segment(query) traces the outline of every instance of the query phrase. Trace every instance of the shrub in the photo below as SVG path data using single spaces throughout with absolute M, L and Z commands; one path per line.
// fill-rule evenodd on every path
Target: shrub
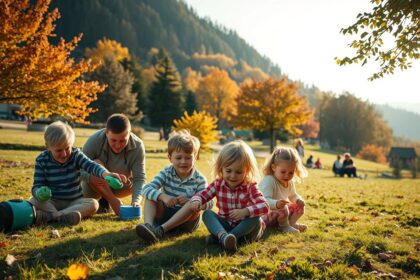
M 143 128 L 139 126 L 133 126 L 132 128 L 132 132 L 141 139 L 144 139 L 144 134 L 145 132 Z
M 357 154 L 357 157 L 367 160 L 368 160 L 380 163 L 386 163 L 386 159 L 384 149 L 381 147 L 375 145 L 369 144 L 365 146 L 364 146 L 361 151 Z
M 205 149 L 210 142 L 213 142 L 218 140 L 217 122 L 217 118 L 213 117 L 209 114 L 204 111 L 198 112 L 194 111 L 190 116 L 186 111 L 180 119 L 174 121 L 175 131 L 185 129 L 189 130 L 191 134 L 199 139 L 201 144 L 201 147 Z

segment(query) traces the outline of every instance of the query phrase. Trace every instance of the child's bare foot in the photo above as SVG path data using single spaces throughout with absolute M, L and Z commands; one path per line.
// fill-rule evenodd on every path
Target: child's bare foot
M 307 227 L 305 224 L 296 224 L 291 226 L 293 227 L 301 232 L 302 232 L 306 231 Z
M 297 229 L 289 225 L 285 225 L 283 226 L 279 226 L 279 230 L 282 232 L 287 233 L 297 233 L 301 232 Z

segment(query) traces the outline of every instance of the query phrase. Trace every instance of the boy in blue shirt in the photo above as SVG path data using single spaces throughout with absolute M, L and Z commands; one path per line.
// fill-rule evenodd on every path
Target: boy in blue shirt
M 115 173 L 111 173 L 100 165 L 92 161 L 77 148 L 73 147 L 75 136 L 73 129 L 67 124 L 57 121 L 49 125 L 44 135 L 45 144 L 47 149 L 40 154 L 36 159 L 35 164 L 34 181 L 32 189 L 33 197 L 29 200 L 34 206 L 36 210 L 36 225 L 40 225 L 55 221 L 71 225 L 75 225 L 80 223 L 81 219 L 93 215 L 97 210 L 99 206 L 97 200 L 90 198 L 84 198 L 80 184 L 81 169 L 98 177 L 112 176 L 126 182 L 126 177 Z
M 142 193 L 145 199 L 144 206 L 144 223 L 137 225 L 136 232 L 139 237 L 150 243 L 158 242 L 166 232 L 177 228 L 185 232 L 192 232 L 198 228 L 201 216 L 199 212 L 191 211 L 186 205 L 190 198 L 205 188 L 207 184 L 206 178 L 194 167 L 195 162 L 198 157 L 200 144 L 198 139 L 185 130 L 182 130 L 174 133 L 168 141 L 168 157 L 171 164 L 163 169 L 152 181 L 144 186 Z M 213 205 L 213 200 L 203 205 L 202 210 L 212 209 Z

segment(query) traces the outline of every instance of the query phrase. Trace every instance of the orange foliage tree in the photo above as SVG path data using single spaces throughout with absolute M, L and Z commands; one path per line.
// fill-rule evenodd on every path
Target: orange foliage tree
M 279 129 L 284 129 L 298 135 L 301 132 L 297 126 L 306 123 L 312 117 L 313 113 L 309 106 L 305 97 L 302 97 L 297 94 L 297 87 L 295 83 L 290 83 L 284 78 L 277 80 L 271 78 L 261 82 L 246 83 L 241 85 L 241 90 L 236 99 L 237 103 L 237 114 L 234 119 L 234 123 L 239 127 L 259 130 L 260 131 L 268 131 L 270 135 L 270 150 L 273 151 L 274 147 L 274 139 L 275 131 Z
M 71 51 L 74 50 L 82 36 L 75 37 L 69 42 L 65 42 L 62 38 L 56 46 L 49 43 L 49 38 L 54 36 L 53 31 L 55 27 L 54 23 L 59 17 L 58 9 L 48 12 L 50 0 L 39 0 L 32 7 L 29 0 L 0 0 L 0 103 L 18 103 L 21 107 L 21 114 L 29 116 L 33 118 L 48 117 L 53 114 L 59 115 L 75 121 L 83 122 L 93 109 L 86 107 L 96 99 L 96 94 L 103 91 L 105 87 L 95 81 L 87 82 L 80 79 L 82 74 L 93 71 L 95 66 L 84 60 L 76 62 L 69 57 Z
M 384 148 L 381 147 L 376 145 L 370 144 L 368 144 L 363 147 L 361 151 L 357 154 L 357 156 L 363 159 L 372 161 L 384 164 L 386 161 L 385 153 Z
M 237 96 L 239 89 L 235 81 L 230 79 L 228 73 L 223 70 L 217 69 L 213 69 L 211 73 L 201 79 L 196 92 L 197 101 L 201 110 L 204 110 L 208 112 L 219 120 L 228 120 L 231 112 L 235 113 L 235 97 Z
M 124 47 L 117 41 L 104 38 L 105 39 L 97 40 L 96 47 L 92 48 L 85 48 L 85 56 L 91 59 L 95 63 L 103 63 L 106 57 L 108 57 L 117 61 L 121 61 L 126 58 L 129 58 L 129 52 L 128 48 Z

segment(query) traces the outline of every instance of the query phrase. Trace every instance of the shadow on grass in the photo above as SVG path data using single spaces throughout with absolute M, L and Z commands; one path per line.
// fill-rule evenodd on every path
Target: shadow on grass
M 162 273 L 168 277 L 169 272 L 177 273 L 189 266 L 199 257 L 205 255 L 218 255 L 222 253 L 218 246 L 206 248 L 204 238 L 199 233 L 187 234 L 167 234 L 160 243 L 149 246 L 136 235 L 134 228 L 130 227 L 119 231 L 111 231 L 91 237 L 84 237 L 85 232 L 80 227 L 63 233 L 62 237 L 67 239 L 51 246 L 29 250 L 23 253 L 29 258 L 21 264 L 24 270 L 37 270 L 36 266 L 46 265 L 51 269 L 67 269 L 71 263 L 87 263 L 91 268 L 90 279 L 105 279 L 118 276 L 124 279 L 155 279 L 160 278 Z M 17 273 L 16 267 L 12 269 L 1 266 L 2 271 L 12 275 Z M 60 226 L 53 227 L 60 230 Z

